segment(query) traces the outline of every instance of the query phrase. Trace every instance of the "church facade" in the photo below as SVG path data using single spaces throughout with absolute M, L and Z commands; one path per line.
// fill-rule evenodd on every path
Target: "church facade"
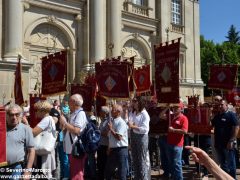
M 6 101 L 10 99 L 14 88 L 14 74 L 17 61 L 19 56 L 21 57 L 22 66 L 23 88 L 24 98 L 27 99 L 29 93 L 37 93 L 35 87 L 38 83 L 41 87 L 41 57 L 63 50 L 67 50 L 68 54 L 68 83 L 79 83 L 83 73 L 89 71 L 94 71 L 94 63 L 109 57 L 117 56 L 128 57 L 135 56 L 135 68 L 145 64 L 151 64 L 152 76 L 154 80 L 154 45 L 181 38 L 179 66 L 180 90 L 180 95 L 184 100 L 188 95 L 198 94 L 203 99 L 203 83 L 201 79 L 200 52 L 199 11 L 199 4 L 198 0 L 0 0 L 0 84 L 0 96 L 2 101 Z

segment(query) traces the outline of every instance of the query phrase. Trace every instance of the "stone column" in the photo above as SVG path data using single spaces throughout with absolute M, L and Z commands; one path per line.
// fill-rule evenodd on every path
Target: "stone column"
M 5 42 L 4 46 L 5 46 L 4 58 L 8 59 L 17 59 L 18 54 L 21 54 L 22 56 L 23 44 L 23 6 L 22 1 L 18 0 L 7 0 L 9 1 L 5 1 L 5 14 L 6 12 L 5 20 L 6 24 L 5 29 L 6 29 L 5 34 Z
M 106 0 L 91 0 L 90 3 L 90 39 L 91 37 L 90 44 L 90 59 L 91 63 L 93 63 L 100 60 L 105 58 L 106 56 Z
M 110 51 L 110 56 L 117 56 L 121 55 L 121 13 L 122 1 L 116 0 L 110 0 L 110 17 L 109 15 L 110 21 L 110 39 L 108 43 L 108 46 L 112 46 L 111 53 Z
M 76 62 L 75 66 L 76 76 L 79 71 L 80 73 L 81 68 L 83 64 L 82 65 L 83 59 L 83 48 L 84 44 L 82 43 L 84 43 L 83 38 L 84 37 L 82 29 L 83 29 L 83 21 L 82 16 L 83 15 L 79 14 L 75 17 L 75 21 L 77 25 L 76 28 L 77 45 L 76 52 Z
M 90 6 L 89 3 L 87 3 L 83 10 L 83 37 L 82 41 L 84 42 L 83 51 L 83 68 L 87 70 L 91 69 L 90 68 L 89 51 L 89 42 L 90 44 L 89 39 L 90 41 L 89 34 L 89 25 L 90 19 L 89 21 L 90 16 L 89 12 L 91 11 L 89 10 Z

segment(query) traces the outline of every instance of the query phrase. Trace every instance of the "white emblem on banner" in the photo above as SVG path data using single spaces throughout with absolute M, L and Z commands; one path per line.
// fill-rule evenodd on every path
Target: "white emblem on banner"
M 219 81 L 220 82 L 224 81 L 226 78 L 226 76 L 224 72 L 220 72 L 222 73 L 219 73 L 217 77 Z
M 116 84 L 115 80 L 110 76 L 108 76 L 107 80 L 105 82 L 106 88 L 107 86 L 108 91 L 111 91 Z
M 168 66 L 167 65 L 166 63 L 164 67 L 164 68 L 161 74 L 162 79 L 165 81 L 166 84 L 170 79 L 171 77 L 171 72 Z
M 144 75 L 141 74 L 139 78 L 139 82 L 141 86 L 144 82 L 144 78 L 145 80 Z

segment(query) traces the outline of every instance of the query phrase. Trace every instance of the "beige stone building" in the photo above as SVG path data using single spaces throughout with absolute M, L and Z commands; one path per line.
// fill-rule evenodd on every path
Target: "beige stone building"
M 199 4 L 198 0 L 0 0 L 0 91 L 0 102 L 9 100 L 13 91 L 14 79 L 14 73 L 18 55 L 22 55 L 23 71 L 23 84 L 24 98 L 26 99 L 29 93 L 35 93 L 34 87 L 37 82 L 41 83 L 41 62 L 40 58 L 47 55 L 64 49 L 68 49 L 68 82 L 78 82 L 82 72 L 90 69 L 96 61 L 112 56 L 119 56 L 128 57 L 136 55 L 136 60 L 135 65 L 139 66 L 143 64 L 152 64 L 154 69 L 154 53 L 153 46 L 156 44 L 181 37 L 181 50 L 179 70 L 180 70 L 180 95 L 185 100 L 187 95 L 198 94 L 203 98 L 203 83 L 201 79 L 200 62 L 199 17 Z

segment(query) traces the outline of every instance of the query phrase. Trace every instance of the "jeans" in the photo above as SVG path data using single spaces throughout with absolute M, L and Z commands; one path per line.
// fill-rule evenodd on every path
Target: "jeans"
M 161 136 L 159 138 L 160 157 L 160 160 L 162 168 L 164 172 L 164 175 L 167 175 L 168 177 L 169 173 L 168 159 L 167 156 L 168 147 L 167 142 L 167 136 L 165 135 Z
M 182 166 L 182 155 L 183 147 L 176 146 L 168 144 L 168 159 L 170 170 L 170 172 L 174 180 L 181 180 L 183 179 Z
M 221 168 L 235 179 L 236 179 L 236 167 L 235 154 L 235 150 L 233 149 L 230 150 L 222 148 L 216 148 L 217 155 Z
M 112 148 L 109 155 L 107 160 L 107 164 L 105 170 L 105 174 L 106 180 L 111 180 L 116 169 L 117 167 L 117 175 L 118 175 L 117 179 L 122 180 L 126 180 L 127 175 L 128 151 L 127 147 L 120 147 L 118 148 Z
M 70 178 L 70 168 L 69 170 L 70 166 L 68 156 L 64 151 L 63 144 L 64 143 L 60 141 L 57 146 L 58 154 L 59 152 L 60 168 L 60 174 L 61 178 Z

